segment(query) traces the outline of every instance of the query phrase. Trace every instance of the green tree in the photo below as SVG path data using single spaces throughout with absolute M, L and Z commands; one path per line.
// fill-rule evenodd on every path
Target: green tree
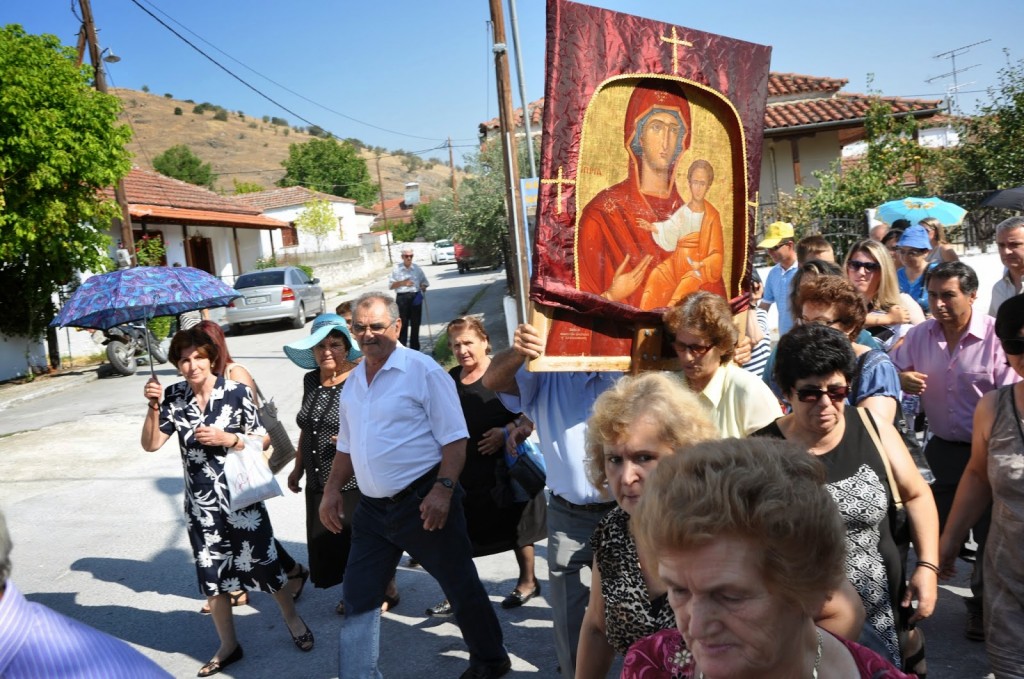
M 240 181 L 232 178 L 234 194 L 236 195 L 259 192 L 264 190 L 263 186 L 257 183 Z
M 184 144 L 173 146 L 157 156 L 153 158 L 154 169 L 164 175 L 197 185 L 212 188 L 217 175 L 212 172 L 211 164 L 205 163 Z
M 1019 60 L 1000 71 L 998 86 L 988 90 L 989 101 L 980 107 L 979 115 L 962 121 L 959 125 L 960 144 L 955 153 L 959 163 L 956 183 L 958 187 L 981 189 L 1004 189 L 1024 184 L 1024 60 Z
M 119 214 L 113 200 L 104 200 L 102 190 L 112 186 L 131 170 L 130 154 L 124 149 L 131 136 L 130 128 L 117 122 L 121 106 L 116 97 L 99 93 L 92 88 L 93 69 L 87 65 L 76 66 L 77 52 L 51 35 L 29 35 L 17 24 L 0 28 L 0 162 L 0 309 L 0 334 L 40 338 L 55 312 L 50 297 L 73 280 L 77 271 L 101 271 L 110 266 L 108 255 L 110 219 Z
M 467 159 L 467 169 L 469 175 L 458 188 L 458 198 L 457 207 L 450 194 L 431 202 L 426 232 L 431 239 L 449 237 L 459 243 L 470 247 L 481 258 L 496 259 L 508 232 L 508 218 L 505 205 L 506 183 L 503 165 L 504 152 L 502 144 L 495 139 L 481 151 Z M 519 168 L 527 167 L 526 147 L 522 144 L 517 144 Z
M 305 204 L 302 212 L 295 221 L 296 226 L 301 232 L 311 235 L 316 239 L 318 251 L 322 249 L 323 241 L 334 230 L 340 231 L 339 221 L 332 208 L 330 201 L 326 200 L 314 200 Z
M 352 199 L 362 206 L 370 206 L 377 195 L 377 185 L 371 182 L 367 164 L 350 144 L 332 139 L 313 139 L 304 143 L 290 145 L 288 158 L 281 163 L 286 169 L 285 176 L 276 183 L 282 187 L 301 185 L 313 190 Z
M 885 101 L 876 97 L 869 106 L 864 125 L 867 150 L 861 162 L 844 169 L 838 160 L 829 171 L 812 173 L 819 183 L 817 187 L 800 186 L 796 188 L 795 196 L 809 200 L 812 214 L 819 218 L 836 217 L 861 217 L 864 210 L 903 196 L 909 191 L 933 191 L 936 186 L 929 186 L 922 172 L 935 155 L 934 151 L 920 145 L 916 139 L 917 121 L 911 116 L 896 117 Z M 904 180 L 912 176 L 916 183 L 908 187 Z

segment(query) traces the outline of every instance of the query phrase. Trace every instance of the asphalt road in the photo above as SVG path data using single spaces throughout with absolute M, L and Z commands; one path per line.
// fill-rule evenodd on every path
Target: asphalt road
M 27 597 L 128 641 L 177 677 L 192 676 L 218 647 L 212 621 L 198 613 L 201 603 L 182 517 L 183 482 L 177 446 L 171 441 L 155 454 L 142 451 L 138 442 L 145 406 L 140 394 L 149 371 L 141 368 L 135 376 L 92 379 L 94 370 L 59 378 L 69 385 L 53 393 L 40 386 L 0 390 L 0 499 L 14 542 L 12 578 Z M 337 675 L 338 588 L 319 590 L 307 586 L 298 608 L 318 639 L 314 651 L 304 655 L 294 647 L 269 595 L 251 594 L 251 606 L 236 609 L 236 626 L 247 655 L 223 676 L 272 677 L 332 677 Z M 382 620 L 382 669 L 386 677 L 456 677 L 466 668 L 467 653 L 454 623 L 425 617 L 424 610 L 443 598 L 438 585 L 421 569 L 400 567 L 398 577 L 402 603 Z M 425 351 L 444 323 L 468 308 L 482 314 L 496 344 L 504 347 L 502 301 L 504 272 L 476 271 L 460 276 L 453 265 L 424 267 L 433 284 L 428 299 L 429 324 L 421 332 Z M 964 564 L 957 582 L 942 586 L 936 615 L 924 623 L 931 679 L 981 679 L 988 673 L 983 646 L 963 638 L 964 611 L 960 601 L 969 568 Z M 281 346 L 309 333 L 309 325 L 301 331 L 268 326 L 228 340 L 235 359 L 249 367 L 265 392 L 277 401 L 286 425 L 297 438 L 294 418 L 301 396 L 302 371 L 285 358 Z M 516 676 L 555 676 L 556 663 L 551 636 L 551 612 L 543 596 L 514 611 L 498 610 Z M 277 536 L 299 562 L 306 562 L 303 499 L 288 492 L 268 503 Z M 478 570 L 495 607 L 514 586 L 517 570 L 512 554 L 477 559 Z M 546 542 L 537 544 L 537 576 L 547 591 Z M 330 306 L 383 284 L 355 286 L 328 300 Z M 173 369 L 164 364 L 155 371 L 165 386 L 179 379 Z

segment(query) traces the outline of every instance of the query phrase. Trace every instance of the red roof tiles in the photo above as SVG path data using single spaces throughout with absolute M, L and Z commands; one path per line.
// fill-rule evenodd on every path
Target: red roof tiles
M 125 192 L 131 217 L 151 222 L 234 226 L 269 229 L 287 227 L 286 222 L 262 216 L 259 210 L 241 203 L 232 197 L 222 196 L 207 189 L 140 168 L 133 168 L 124 179 Z M 103 193 L 113 199 L 113 189 L 108 189 Z
M 839 125 L 845 122 L 862 122 L 874 98 L 865 95 L 838 93 L 826 98 L 814 98 L 768 104 L 765 113 L 765 136 L 776 136 L 771 132 L 785 133 L 789 128 L 832 123 Z M 889 105 L 895 115 L 923 115 L 936 113 L 941 105 L 940 100 L 925 100 L 905 99 L 897 97 L 881 97 L 881 101 Z
M 264 211 L 270 209 L 303 205 L 314 200 L 324 200 L 342 203 L 356 203 L 351 199 L 315 191 L 301 186 L 292 186 L 283 188 L 266 190 L 234 196 L 234 199 L 254 208 Z
M 768 93 L 769 98 L 817 92 L 826 93 L 835 93 L 848 83 L 848 80 L 791 73 L 781 73 L 771 72 L 769 76 Z

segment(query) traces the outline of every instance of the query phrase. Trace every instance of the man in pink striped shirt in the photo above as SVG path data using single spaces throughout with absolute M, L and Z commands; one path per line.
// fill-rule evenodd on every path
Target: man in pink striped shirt
M 12 544 L 3 514 L 0 512 L 0 677 L 7 679 L 33 679 L 41 677 L 73 677 L 83 679 L 132 679 L 167 678 L 171 675 L 124 642 L 56 612 L 42 605 L 28 601 L 8 578 L 11 570 L 10 553 Z
M 984 313 L 974 313 L 973 306 L 979 284 L 976 273 L 968 265 L 958 261 L 941 263 L 926 274 L 929 307 L 933 317 L 911 329 L 890 357 L 900 372 L 901 386 L 905 392 L 920 395 L 932 435 L 925 448 L 925 454 L 936 479 L 932 489 L 939 514 L 941 531 L 950 512 L 958 483 L 970 457 L 974 408 L 984 394 L 1020 379 L 1009 366 L 994 329 L 994 319 Z M 982 559 L 976 562 L 971 584 L 973 597 L 966 600 L 968 609 L 967 638 L 981 641 L 984 637 L 982 622 Z M 989 512 L 972 529 L 981 554 L 988 529 Z

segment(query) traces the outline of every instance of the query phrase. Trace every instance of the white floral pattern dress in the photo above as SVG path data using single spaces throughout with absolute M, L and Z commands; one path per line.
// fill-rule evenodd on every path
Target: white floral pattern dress
M 246 385 L 218 377 L 205 411 L 201 411 L 193 391 L 184 380 L 167 388 L 160 410 L 160 430 L 167 435 L 177 433 L 181 452 L 185 485 L 184 506 L 187 529 L 193 552 L 200 589 L 204 597 L 243 589 L 275 592 L 287 583 L 287 575 L 278 558 L 269 516 L 263 503 L 257 503 L 233 513 L 229 509 L 228 489 L 224 478 L 223 459 L 228 450 L 219 446 L 204 446 L 195 440 L 195 429 L 204 424 L 239 434 L 264 434 L 251 392 Z

